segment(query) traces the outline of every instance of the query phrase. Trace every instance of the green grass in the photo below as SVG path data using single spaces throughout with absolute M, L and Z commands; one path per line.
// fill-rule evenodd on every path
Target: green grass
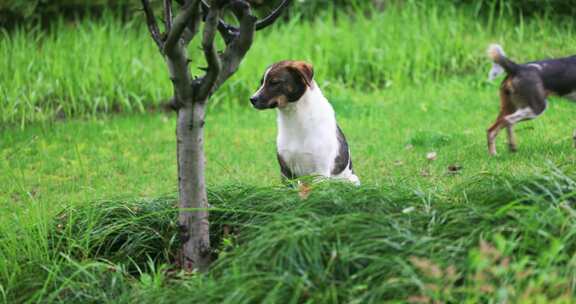
M 174 118 L 161 115 L 129 116 L 59 122 L 2 133 L 0 196 L 0 231 L 0 283 L 8 300 L 32 299 L 117 301 L 185 299 L 207 295 L 211 301 L 250 302 L 269 298 L 273 303 L 292 293 L 299 300 L 338 301 L 396 299 L 433 292 L 423 286 L 431 279 L 412 265 L 411 256 L 426 258 L 445 268 L 452 265 L 458 269 L 458 283 L 451 282 L 450 296 L 475 299 L 475 272 L 499 272 L 487 285 L 513 286 L 518 297 L 532 284 L 544 290 L 526 292 L 554 298 L 557 294 L 547 284 L 559 284 L 570 293 L 573 216 L 571 210 L 575 194 L 573 169 L 576 161 L 570 139 L 573 104 L 555 100 L 543 118 L 518 126 L 520 152 L 508 154 L 502 139 L 498 158 L 487 157 L 484 129 L 496 113 L 495 86 L 478 86 L 472 78 L 425 86 L 415 91 L 391 89 L 382 94 L 351 93 L 354 102 L 333 98 L 342 126 L 350 141 L 356 169 L 364 185 L 358 189 L 337 185 L 321 186 L 303 203 L 293 191 L 282 188 L 274 155 L 275 113 L 249 110 L 210 112 L 207 124 L 208 179 L 214 208 L 214 245 L 227 253 L 210 278 L 188 278 L 166 270 L 175 253 L 174 215 L 175 169 Z M 482 238 L 509 255 L 515 268 L 503 273 L 494 269 L 492 257 L 475 256 Z M 238 237 L 221 238 L 221 223 L 241 227 Z M 528 269 L 535 272 L 518 283 L 508 277 Z M 343 253 L 344 259 L 328 269 L 332 250 Z M 447 168 L 454 163 L 463 167 L 459 173 L 451 174 Z M 426 152 L 438 152 L 437 161 L 427 161 Z M 437 234 L 429 236 L 423 230 L 429 223 Z M 221 289 L 233 285 L 235 293 Z M 205 293 L 192 292 L 204 285 Z M 400 212 L 414 209 L 414 215 Z M 539 261 L 553 254 L 546 263 Z M 562 167 L 559 173 L 549 168 Z M 278 279 L 287 285 L 276 286 Z M 100 285 L 106 292 L 92 288 Z
M 522 60 L 571 54 L 573 22 L 536 18 L 514 25 L 509 17 L 477 21 L 469 11 L 429 6 L 424 10 L 409 2 L 404 8 L 393 8 L 370 19 L 360 18 L 290 23 L 261 34 L 238 75 L 213 99 L 206 126 L 207 169 L 214 246 L 220 257 L 207 275 L 181 274 L 173 268 L 178 240 L 174 231 L 176 182 L 174 116 L 157 113 L 103 116 L 95 105 L 96 97 L 111 110 L 140 111 L 170 94 L 163 66 L 144 29 L 136 23 L 123 26 L 113 20 L 78 25 L 60 24 L 58 34 L 15 32 L 0 40 L 0 54 L 10 54 L 10 61 L 0 57 L 0 66 L 11 72 L 0 74 L 0 90 L 6 97 L 0 105 L 3 125 L 0 129 L 0 302 L 135 303 L 211 302 L 240 303 L 267 302 L 374 303 L 424 300 L 457 303 L 499 302 L 570 303 L 575 295 L 575 251 L 576 156 L 572 143 L 574 104 L 554 98 L 544 116 L 518 126 L 519 153 L 508 153 L 501 135 L 498 158 L 487 157 L 485 133 L 498 111 L 497 85 L 484 82 L 489 66 L 483 52 L 488 42 L 502 41 L 509 54 Z M 275 112 L 259 112 L 244 106 L 267 63 L 284 58 L 304 58 L 315 62 L 318 82 L 335 107 L 339 121 L 351 145 L 355 168 L 364 186 L 357 188 L 335 183 L 315 185 L 308 200 L 301 200 L 295 191 L 281 186 L 275 155 Z M 53 120 L 59 107 L 77 119 Z M 435 162 L 425 159 L 428 151 L 439 154 Z M 452 165 L 462 166 L 458 173 L 449 172 Z

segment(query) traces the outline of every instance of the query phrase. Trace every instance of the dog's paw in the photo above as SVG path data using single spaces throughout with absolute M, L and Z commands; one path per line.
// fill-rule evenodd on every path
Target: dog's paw
M 495 147 L 491 146 L 489 146 L 488 151 L 489 156 L 493 156 L 492 157 L 497 155 L 497 152 Z

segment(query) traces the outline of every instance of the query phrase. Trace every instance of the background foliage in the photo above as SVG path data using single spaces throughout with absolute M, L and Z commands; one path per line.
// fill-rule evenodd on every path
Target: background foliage
M 65 14 L 71 16 L 78 14 L 97 14 L 106 9 L 111 9 L 116 11 L 118 15 L 124 16 L 133 14 L 138 8 L 138 1 L 128 0 L 0 0 L 0 25 L 28 22 L 34 20 L 50 18 L 58 14 Z M 527 15 L 546 13 L 571 16 L 576 12 L 573 0 L 446 0 L 436 1 L 469 6 L 477 7 L 477 13 L 481 14 L 495 6 L 508 9 L 516 14 Z M 368 10 L 383 10 L 387 4 L 409 2 L 411 0 L 299 0 L 294 3 L 292 11 L 308 17 L 313 17 L 321 11 L 332 10 L 347 10 L 354 9 L 360 6 L 364 7 Z M 275 5 L 278 1 L 250 0 L 254 5 L 264 10 Z M 157 5 L 162 1 L 153 0 Z
M 65 15 L 72 17 L 75 15 L 84 15 L 88 14 L 97 15 L 104 10 L 110 10 L 121 16 L 132 15 L 139 10 L 139 1 L 129 0 L 18 0 L 2 0 L 0 3 L 0 15 L 4 20 L 0 23 L 5 25 L 35 21 L 41 20 L 46 22 L 48 18 L 52 18 L 56 15 Z M 297 12 L 310 17 L 322 10 L 337 8 L 341 9 L 358 6 L 366 1 L 352 0 L 338 0 L 334 1 L 322 0 L 315 1 L 307 0 L 295 1 L 291 11 Z M 251 0 L 254 6 L 263 12 L 271 8 L 279 2 L 278 1 Z M 158 0 L 151 0 L 153 5 L 160 6 L 162 1 Z M 380 3 L 384 0 L 368 0 L 376 3 Z

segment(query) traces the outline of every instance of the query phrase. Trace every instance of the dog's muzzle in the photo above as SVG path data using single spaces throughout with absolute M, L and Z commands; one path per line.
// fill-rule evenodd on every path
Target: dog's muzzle
M 258 101 L 257 97 L 253 96 L 250 98 L 251 105 L 252 104 L 255 108 Z
M 252 105 L 255 109 L 262 110 L 268 109 L 271 108 L 267 103 L 262 101 L 262 99 L 259 95 L 255 95 L 250 98 L 250 101 Z

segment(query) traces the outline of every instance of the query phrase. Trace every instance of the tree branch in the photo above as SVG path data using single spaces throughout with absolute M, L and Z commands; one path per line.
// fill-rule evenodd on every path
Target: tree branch
M 185 31 L 183 35 L 183 41 L 184 45 L 189 45 L 192 39 L 196 36 L 198 32 L 200 27 L 201 17 L 200 5 L 195 5 L 195 8 L 191 18 L 188 23 L 187 25 L 187 29 Z
M 238 34 L 238 30 L 236 27 L 229 25 L 225 23 L 221 20 L 219 20 L 218 25 L 218 30 L 220 34 L 224 40 L 226 44 L 229 44 Z
M 160 49 L 162 49 L 163 43 L 161 38 L 160 33 L 153 10 L 150 5 L 149 1 L 147 0 L 141 0 L 142 5 L 146 16 L 146 20 L 149 31 L 153 39 L 159 48 Z
M 242 10 L 237 12 L 240 19 L 239 33 L 235 39 L 228 44 L 222 56 L 223 67 L 215 87 L 216 89 L 229 78 L 233 74 L 236 72 L 241 62 L 250 48 L 252 44 L 256 26 L 257 18 L 253 16 L 249 5 L 242 0 L 238 1 L 246 4 L 242 6 Z
M 171 31 L 173 19 L 172 4 L 172 0 L 164 0 L 164 14 L 165 21 L 164 19 L 165 25 L 165 30 L 167 33 Z
M 236 37 L 238 33 L 238 29 L 235 27 L 226 23 L 221 19 L 219 19 L 218 22 L 218 30 L 220 34 L 224 40 L 226 44 L 228 44 Z M 210 5 L 206 4 L 204 0 L 201 0 L 201 6 L 203 15 L 206 17 L 210 9 Z M 227 2 L 223 4 L 229 4 L 230 0 L 226 0 L 228 1 Z
M 199 18 L 200 14 L 200 7 L 199 5 L 195 5 L 195 10 L 191 18 L 183 35 L 183 41 L 184 45 L 188 45 L 193 38 L 194 38 L 198 31 L 201 18 Z M 175 0 L 175 2 L 182 6 L 184 6 L 186 1 L 182 0 Z
M 274 23 L 282 13 L 285 8 L 290 4 L 291 0 L 283 0 L 283 1 L 273 12 L 263 19 L 257 22 L 256 26 L 256 30 L 258 31 L 263 29 Z
M 190 20 L 197 10 L 199 0 L 194 0 L 186 3 L 181 12 L 175 18 L 171 29 L 167 36 L 165 44 L 163 49 L 165 54 L 170 55 L 168 54 L 174 53 L 174 51 L 182 37 L 184 31 L 189 23 Z
M 206 18 L 205 23 L 202 45 L 204 53 L 208 66 L 206 74 L 202 79 L 200 86 L 196 94 L 196 100 L 200 102 L 205 102 L 206 100 L 211 94 L 219 75 L 222 67 L 219 55 L 214 42 L 218 25 L 220 10 L 216 5 L 212 5 Z
M 256 23 L 256 31 L 261 30 L 273 24 L 282 13 L 285 8 L 290 4 L 292 0 L 282 0 L 284 1 L 267 16 L 261 20 Z M 234 37 L 238 35 L 240 30 L 236 27 L 226 23 L 220 19 L 218 26 L 219 31 L 222 36 L 227 44 L 232 41 Z M 240 3 L 249 7 L 250 7 L 249 3 L 244 0 L 232 0 L 232 6 L 236 5 Z M 209 8 L 209 4 L 206 4 L 204 0 L 201 0 L 201 5 L 205 14 Z

